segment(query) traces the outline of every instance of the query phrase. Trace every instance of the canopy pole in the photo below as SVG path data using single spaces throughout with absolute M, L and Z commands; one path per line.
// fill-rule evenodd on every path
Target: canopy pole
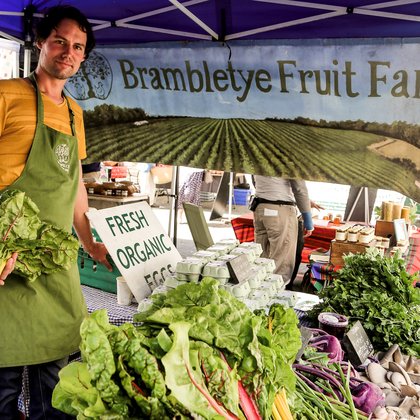
M 179 167 L 174 165 L 173 170 L 173 175 L 171 189 L 171 206 L 169 218 L 169 224 L 168 231 L 170 238 L 172 234 L 172 241 L 175 247 L 177 246 L 177 235 L 178 213 L 178 200 L 179 178 Z M 172 214 L 173 216 L 173 224 L 172 221 Z M 173 230 L 172 228 L 173 225 Z
M 24 9 L 24 13 L 23 17 L 24 21 L 24 70 L 23 68 L 24 77 L 28 76 L 31 70 L 31 57 L 33 42 L 33 34 L 32 29 L 33 21 L 33 17 L 35 10 L 35 6 L 29 5 Z
M 232 205 L 233 191 L 234 177 L 234 173 L 232 172 L 230 172 L 229 189 L 228 211 L 228 220 L 231 221 L 232 217 Z

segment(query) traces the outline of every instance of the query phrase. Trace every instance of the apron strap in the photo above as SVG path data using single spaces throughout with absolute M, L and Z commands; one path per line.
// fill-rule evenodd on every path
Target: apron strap
M 40 122 L 44 123 L 44 109 L 41 95 L 39 91 L 36 79 L 35 72 L 31 72 L 28 76 L 29 79 L 33 85 L 37 94 L 37 123 Z M 70 103 L 66 95 L 63 92 L 63 97 L 66 102 L 69 113 L 69 117 L 72 136 L 76 136 L 75 122 L 74 113 L 71 108 Z

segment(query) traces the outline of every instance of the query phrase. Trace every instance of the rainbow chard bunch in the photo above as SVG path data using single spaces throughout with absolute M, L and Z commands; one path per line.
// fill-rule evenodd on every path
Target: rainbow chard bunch
M 23 192 L 18 190 L 7 190 L 0 197 L 0 272 L 14 251 L 19 253 L 14 272 L 30 281 L 34 281 L 42 274 L 50 274 L 60 270 L 67 270 L 77 259 L 79 244 L 78 240 L 71 234 L 49 223 L 42 221 L 39 217 L 39 210 L 35 203 Z
M 135 318 L 139 325 L 128 324 L 118 327 L 109 324 L 105 310 L 97 311 L 84 321 L 81 329 L 82 341 L 81 348 L 83 363 L 78 364 L 79 375 L 73 363 L 60 372 L 60 381 L 54 392 L 53 403 L 56 408 L 81 419 L 100 418 L 126 419 L 145 418 L 157 419 L 184 418 L 217 418 L 257 420 L 270 418 L 275 396 L 282 387 L 293 393 L 297 379 L 291 367 L 301 344 L 297 318 L 293 310 L 278 306 L 272 307 L 269 314 L 262 313 L 254 314 L 243 304 L 226 291 L 219 289 L 218 284 L 215 280 L 207 278 L 198 283 L 186 283 L 164 294 L 153 295 L 153 307 L 146 312 L 138 314 Z

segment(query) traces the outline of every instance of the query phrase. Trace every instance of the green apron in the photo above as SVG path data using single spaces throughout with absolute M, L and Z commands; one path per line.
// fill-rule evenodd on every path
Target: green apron
M 67 271 L 61 271 L 52 275 L 42 275 L 32 283 L 12 273 L 0 289 L 0 367 L 32 365 L 62 358 L 78 349 L 80 338 L 79 329 L 81 322 L 86 314 L 86 307 L 81 289 L 77 263 Z M 44 109 L 41 94 L 37 87 L 35 77 L 31 73 L 30 78 L 36 90 L 37 98 L 37 123 L 33 143 L 24 169 L 20 177 L 6 189 L 24 190 L 40 209 L 39 215 L 42 220 L 56 225 L 71 233 L 74 206 L 79 180 L 79 169 L 78 148 L 72 111 L 68 102 L 70 120 L 72 135 L 64 134 L 44 125 Z

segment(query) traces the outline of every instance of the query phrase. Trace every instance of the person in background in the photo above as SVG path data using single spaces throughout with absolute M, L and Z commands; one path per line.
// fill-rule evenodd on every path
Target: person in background
M 179 223 L 183 223 L 183 203 L 189 203 L 197 205 L 200 205 L 200 193 L 203 181 L 204 171 L 203 169 L 186 167 L 180 167 L 180 184 L 181 186 L 178 193 L 178 202 L 177 206 L 178 212 Z
M 298 216 L 298 235 L 296 251 L 295 266 L 292 274 L 291 279 L 287 287 L 289 290 L 292 289 L 293 283 L 296 278 L 302 259 L 302 252 L 304 247 L 305 235 L 305 231 L 302 214 Z M 318 210 L 325 210 L 325 208 L 321 206 L 314 201 L 310 200 L 310 204 L 311 208 Z
M 78 9 L 68 6 L 57 6 L 50 9 L 39 22 L 36 33 L 36 46 L 40 52 L 36 69 L 28 78 L 0 80 L 0 190 L 17 189 L 25 192 L 39 207 L 41 219 L 70 232 L 73 225 L 81 244 L 93 259 L 104 264 L 111 272 L 112 268 L 107 259 L 107 251 L 104 244 L 94 242 L 89 222 L 85 214 L 88 210 L 87 193 L 82 181 L 82 172 L 80 160 L 86 157 L 82 110 L 73 100 L 65 96 L 63 91 L 66 80 L 75 74 L 95 44 L 92 30 L 86 18 Z M 67 271 L 62 271 L 49 276 L 42 275 L 32 283 L 12 273 L 17 256 L 15 252 L 0 274 L 0 319 L 0 419 L 19 419 L 18 398 L 22 389 L 23 368 L 27 365 L 30 403 L 30 419 L 58 419 L 67 417 L 51 407 L 52 392 L 58 380 L 58 372 L 67 363 L 68 355 L 78 350 L 80 339 L 79 327 L 87 311 L 81 288 L 77 264 Z
M 298 235 L 298 222 L 297 207 L 301 213 L 304 225 L 304 237 L 309 236 L 312 232 L 313 228 L 310 202 L 305 181 L 255 175 L 255 199 L 254 215 L 255 241 L 261 244 L 263 249 L 262 257 L 274 259 L 276 266 L 275 273 L 282 275 L 285 284 L 287 285 L 291 280 L 295 264 Z

